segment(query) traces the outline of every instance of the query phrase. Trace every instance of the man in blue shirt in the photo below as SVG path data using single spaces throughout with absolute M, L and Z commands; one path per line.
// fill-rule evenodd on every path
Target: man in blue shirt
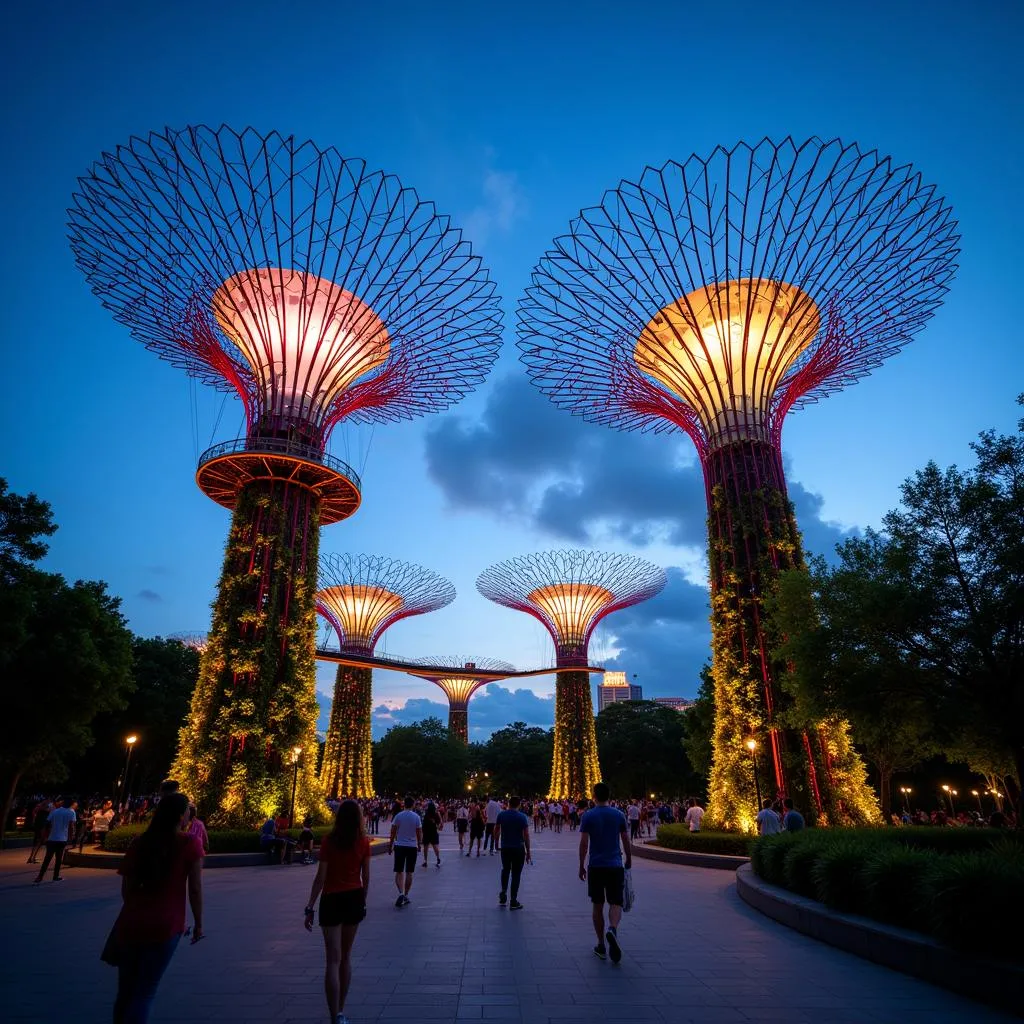
M 608 805 L 610 790 L 606 783 L 600 782 L 595 785 L 593 793 L 596 806 L 586 812 L 580 821 L 579 878 L 588 882 L 588 893 L 592 903 L 592 920 L 598 940 L 593 953 L 602 960 L 609 955 L 614 963 L 621 961 L 621 949 L 618 942 L 617 930 L 622 914 L 624 883 L 624 871 L 631 868 L 631 846 L 628 839 L 626 819 L 622 812 Z M 604 925 L 604 904 L 609 903 L 609 926 L 606 932 Z M 589 868 L 585 866 L 589 849 Z
M 805 823 L 803 816 L 794 808 L 794 804 L 791 798 L 786 798 L 784 801 L 785 813 L 782 820 L 782 825 L 784 830 L 790 832 L 795 832 L 804 829 Z
M 495 830 L 499 835 L 501 862 L 501 888 L 499 894 L 499 905 L 505 907 L 509 883 L 511 878 L 511 895 L 510 910 L 524 909 L 518 899 L 518 894 L 524 863 L 529 860 L 531 851 L 529 829 L 529 819 L 519 809 L 521 797 L 511 796 L 508 809 L 500 811 L 496 818 Z

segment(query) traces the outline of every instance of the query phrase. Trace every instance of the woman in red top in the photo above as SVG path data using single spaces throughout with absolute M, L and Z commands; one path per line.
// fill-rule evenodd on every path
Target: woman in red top
M 318 870 L 313 882 L 308 904 L 305 909 L 305 928 L 312 931 L 316 898 L 323 892 L 320 904 L 320 919 L 326 950 L 325 990 L 333 1024 L 350 1024 L 342 1011 L 351 980 L 351 952 L 359 923 L 364 919 L 369 877 L 370 843 L 365 834 L 362 813 L 356 801 L 350 799 L 342 802 L 336 813 L 332 831 L 321 841 Z
M 119 869 L 123 904 L 103 959 L 118 966 L 118 990 L 113 1013 L 114 1024 L 145 1024 L 158 985 L 185 930 L 185 901 L 186 885 L 194 919 L 193 944 L 202 938 L 202 846 L 195 836 L 180 831 L 188 811 L 188 800 L 182 793 L 172 793 L 162 797 L 145 832 L 131 844 Z

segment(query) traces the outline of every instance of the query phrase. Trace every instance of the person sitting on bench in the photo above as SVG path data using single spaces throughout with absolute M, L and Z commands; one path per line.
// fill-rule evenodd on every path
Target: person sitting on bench
M 261 849 L 266 850 L 272 862 L 281 863 L 291 863 L 291 853 L 294 842 L 288 838 L 283 829 L 279 827 L 278 821 L 271 815 L 263 825 L 260 834 Z

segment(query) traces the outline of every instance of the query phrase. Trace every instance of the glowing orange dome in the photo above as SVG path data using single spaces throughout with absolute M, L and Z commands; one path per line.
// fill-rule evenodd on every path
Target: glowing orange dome
M 346 647 L 371 649 L 376 636 L 384 623 L 402 608 L 404 601 L 402 597 L 378 586 L 351 584 L 320 589 L 317 593 L 317 600 L 341 628 L 341 638 Z
M 821 326 L 817 307 L 805 292 L 790 284 L 761 278 L 745 278 L 699 288 L 663 308 L 647 325 L 635 345 L 634 358 L 640 369 L 663 384 L 694 409 L 703 424 L 712 447 L 749 438 L 768 440 L 765 424 L 772 394 L 800 354 L 811 345 Z
M 281 268 L 247 269 L 226 280 L 212 296 L 212 310 L 224 334 L 235 344 L 249 364 L 266 397 L 268 412 L 295 419 L 324 411 L 334 399 L 360 378 L 385 362 L 391 346 L 387 330 L 373 310 L 354 295 L 332 282 L 307 273 Z
M 580 645 L 584 643 L 594 622 L 615 597 L 612 592 L 595 584 L 577 582 L 550 584 L 536 589 L 527 594 L 526 601 L 534 606 L 553 624 L 561 644 L 568 646 Z

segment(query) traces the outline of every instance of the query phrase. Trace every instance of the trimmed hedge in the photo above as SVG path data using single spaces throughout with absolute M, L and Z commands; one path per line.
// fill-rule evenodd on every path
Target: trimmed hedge
M 863 914 L 885 922 L 928 933 L 951 945 L 965 950 L 1024 961 L 1024 932 L 1019 923 L 1024 917 L 1024 836 L 991 829 L 910 828 L 898 829 L 807 830 L 797 833 L 762 837 L 754 841 L 750 859 L 755 873 L 767 882 L 820 901 L 838 911 Z
M 691 832 L 686 824 L 663 824 L 658 827 L 656 843 L 665 848 L 698 853 L 717 854 L 746 857 L 750 855 L 752 837 L 734 833 L 705 831 Z
M 258 830 L 212 830 L 208 832 L 210 853 L 247 853 L 260 852 L 265 849 L 260 843 Z M 147 826 L 143 824 L 122 825 L 108 832 L 104 840 L 103 849 L 114 852 L 124 852 L 135 838 L 141 834 Z M 331 830 L 329 826 L 317 826 L 311 829 L 317 843 Z M 291 839 L 298 840 L 301 829 L 289 829 L 286 833 Z

